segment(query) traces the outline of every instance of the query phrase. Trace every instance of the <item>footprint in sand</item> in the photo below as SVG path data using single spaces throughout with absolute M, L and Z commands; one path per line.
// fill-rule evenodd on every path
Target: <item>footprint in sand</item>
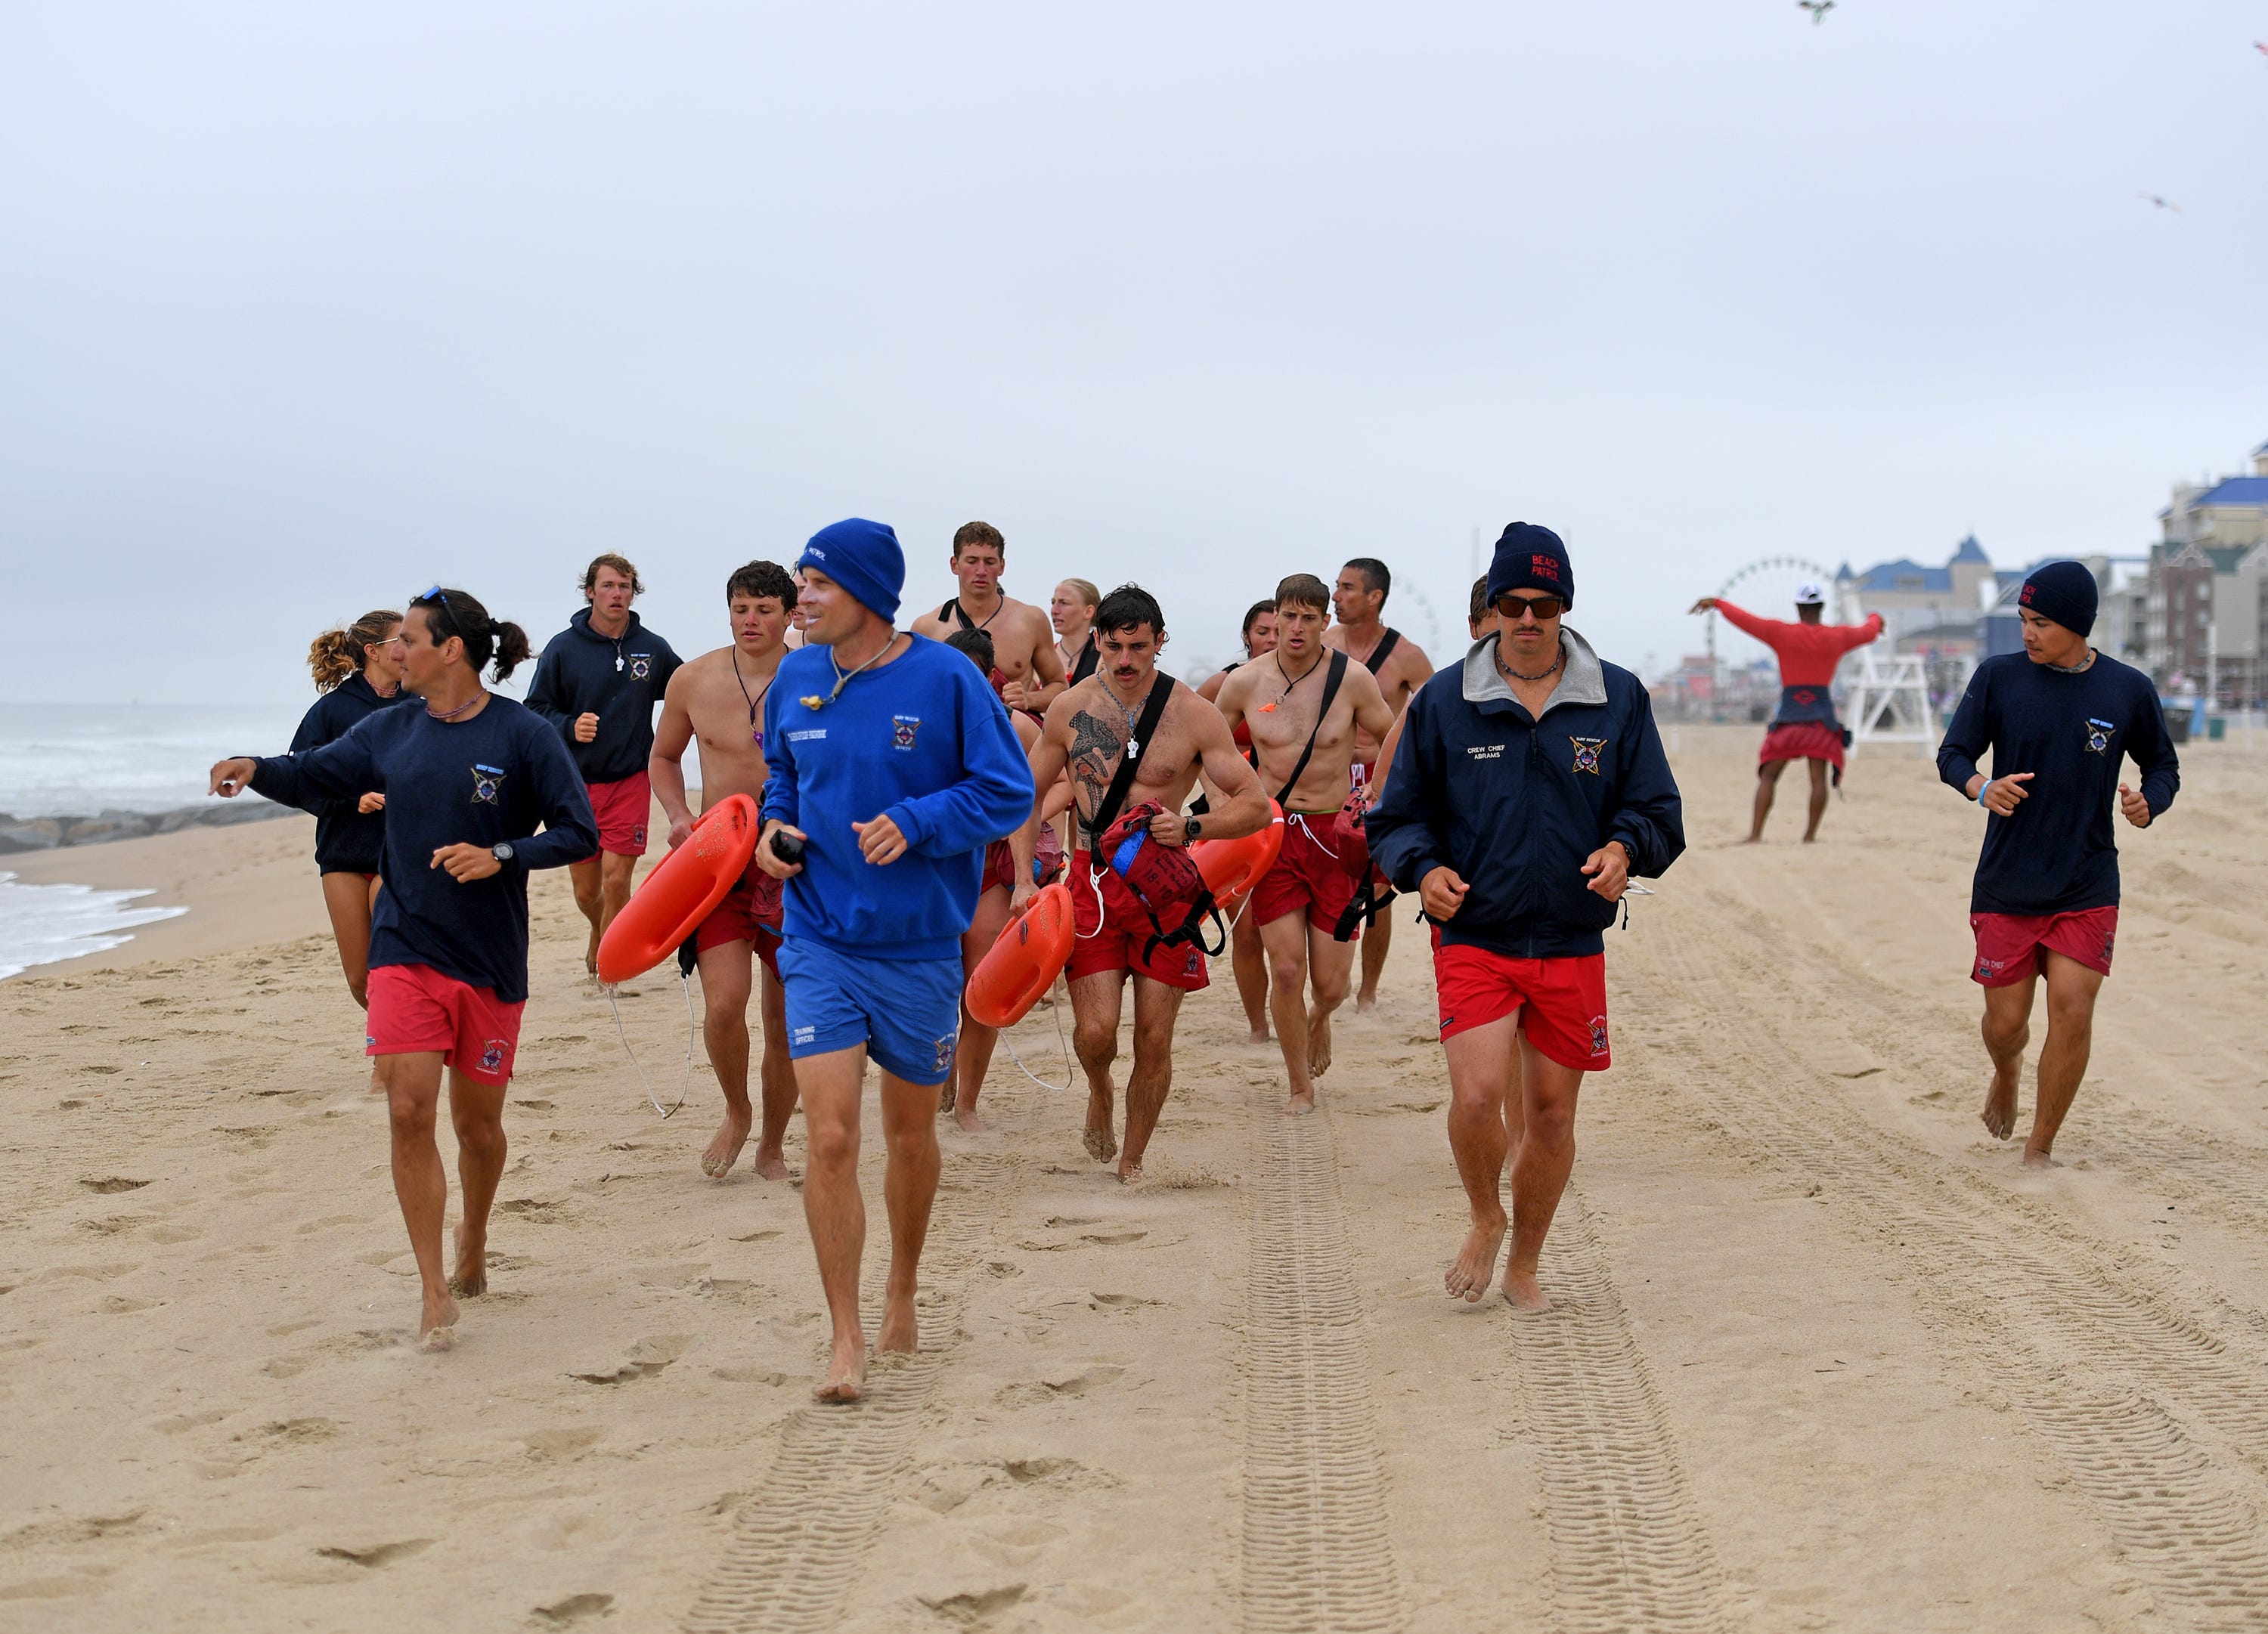
M 320 1557 L 343 1561 L 365 1568 L 374 1569 L 417 1554 L 431 1547 L 435 1541 L 427 1537 L 355 1546 L 338 1545 L 319 1548 L 315 1551 Z

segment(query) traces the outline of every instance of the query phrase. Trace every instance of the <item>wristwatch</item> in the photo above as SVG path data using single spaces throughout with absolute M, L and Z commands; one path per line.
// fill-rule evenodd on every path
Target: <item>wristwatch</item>
M 490 848 L 493 856 L 499 864 L 510 863 L 515 854 L 513 845 L 509 841 L 498 843 Z
M 1194 841 L 1199 837 L 1201 830 L 1201 817 L 1193 815 L 1185 818 L 1184 831 L 1185 841 Z

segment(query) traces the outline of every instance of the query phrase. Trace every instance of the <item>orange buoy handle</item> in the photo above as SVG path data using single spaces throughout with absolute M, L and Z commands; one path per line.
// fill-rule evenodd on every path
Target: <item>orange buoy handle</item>
M 618 983 L 644 973 L 671 955 L 701 924 L 740 878 L 748 865 L 762 824 L 759 807 L 748 795 L 733 793 L 703 813 L 686 840 L 661 859 L 609 924 L 597 953 L 597 972 L 601 982 Z
M 1190 850 L 1208 887 L 1219 905 L 1228 908 L 1246 897 L 1277 861 L 1285 836 L 1281 806 L 1270 799 L 1270 820 L 1267 825 L 1251 835 L 1228 839 L 1198 840 Z
M 1067 963 L 1074 939 L 1072 902 L 1068 886 L 1060 880 L 1040 890 L 1025 914 L 1011 921 L 970 975 L 963 997 L 972 1020 L 996 1028 L 1014 1025 L 1044 996 Z

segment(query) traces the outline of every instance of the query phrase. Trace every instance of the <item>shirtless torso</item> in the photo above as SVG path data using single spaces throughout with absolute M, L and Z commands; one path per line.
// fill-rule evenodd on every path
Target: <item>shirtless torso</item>
M 698 742 L 701 812 L 733 793 L 744 793 L 761 802 L 768 769 L 761 739 L 765 695 L 788 648 L 782 643 L 762 658 L 753 658 L 732 644 L 709 652 L 683 666 L 666 690 L 662 723 L 657 732 L 657 756 L 666 758 L 676 771 L 674 791 L 655 785 L 671 821 L 670 845 L 681 843 L 697 813 L 690 808 L 681 761 L 688 742 Z M 662 754 L 666 737 L 672 753 Z
M 1314 748 L 1284 806 L 1286 813 L 1335 813 L 1344 802 L 1351 785 L 1351 768 L 1364 738 L 1381 739 L 1393 722 L 1378 685 L 1361 665 L 1350 660 L 1329 711 L 1318 718 L 1332 654 L 1317 645 L 1307 650 L 1305 666 L 1285 649 L 1231 671 L 1219 691 L 1218 708 L 1233 730 L 1241 725 L 1248 731 L 1263 789 L 1271 797 L 1279 796 L 1312 736 Z
M 1043 609 L 1004 595 L 998 582 L 1005 568 L 1004 554 L 990 539 L 979 537 L 958 542 L 950 565 L 961 587 L 958 593 L 934 610 L 915 618 L 911 629 L 941 642 L 961 629 L 981 629 L 993 639 L 995 653 L 991 682 L 1007 706 L 1042 715 L 1064 689 L 1065 675 L 1049 616 Z M 973 523 L 961 531 L 964 537 L 984 525 Z
M 1346 651 L 1351 662 L 1369 669 L 1392 716 L 1398 718 L 1413 693 L 1433 674 L 1433 667 L 1421 647 L 1401 633 L 1384 625 L 1373 618 L 1357 623 L 1341 622 L 1331 627 L 1322 637 L 1327 647 Z M 1369 766 L 1377 762 L 1383 735 L 1358 729 L 1354 758 Z

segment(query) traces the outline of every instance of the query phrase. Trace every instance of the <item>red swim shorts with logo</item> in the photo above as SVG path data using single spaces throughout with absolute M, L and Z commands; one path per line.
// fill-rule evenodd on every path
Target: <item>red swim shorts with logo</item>
M 735 941 L 748 941 L 767 968 L 777 978 L 777 953 L 780 946 L 783 909 L 781 882 L 766 873 L 752 860 L 741 877 L 696 929 L 694 938 L 696 954 Z
M 648 827 L 652 799 L 649 775 L 642 771 L 616 782 L 585 784 L 593 807 L 600 838 L 599 852 L 635 857 L 644 856 L 648 848 Z
M 1988 987 L 2010 985 L 2033 976 L 2039 969 L 2038 950 L 2047 948 L 2106 975 L 2110 972 L 2119 909 L 2112 905 L 2040 916 L 1975 912 L 1970 917 L 1977 948 L 1970 975 L 1977 983 Z
M 424 965 L 379 966 L 370 970 L 367 983 L 366 1055 L 378 1056 L 437 1051 L 444 1055 L 446 1064 L 480 1083 L 501 1086 L 511 1078 L 524 1004 L 500 1004 L 491 989 L 475 987 Z
M 1275 863 L 1253 889 L 1249 910 L 1256 925 L 1264 925 L 1304 908 L 1309 925 L 1334 936 L 1355 895 L 1359 881 L 1347 872 L 1327 839 L 1336 813 L 1312 814 L 1293 813 L 1285 814 L 1282 845 Z M 1357 940 L 1360 931 L 1354 930 L 1344 939 Z
M 1204 954 L 1191 943 L 1160 944 L 1145 955 L 1144 951 L 1156 931 L 1145 914 L 1113 916 L 1101 899 L 1098 885 L 1092 880 L 1090 854 L 1083 850 L 1073 853 L 1068 881 L 1073 903 L 1075 937 L 1064 973 L 1071 981 L 1093 974 L 1129 970 L 1185 992 L 1199 991 L 1210 983 Z
M 1471 946 L 1444 945 L 1433 954 L 1442 1038 L 1498 1019 L 1526 1005 L 1520 1027 L 1541 1054 L 1561 1067 L 1599 1071 L 1611 1066 L 1602 954 L 1521 960 Z

